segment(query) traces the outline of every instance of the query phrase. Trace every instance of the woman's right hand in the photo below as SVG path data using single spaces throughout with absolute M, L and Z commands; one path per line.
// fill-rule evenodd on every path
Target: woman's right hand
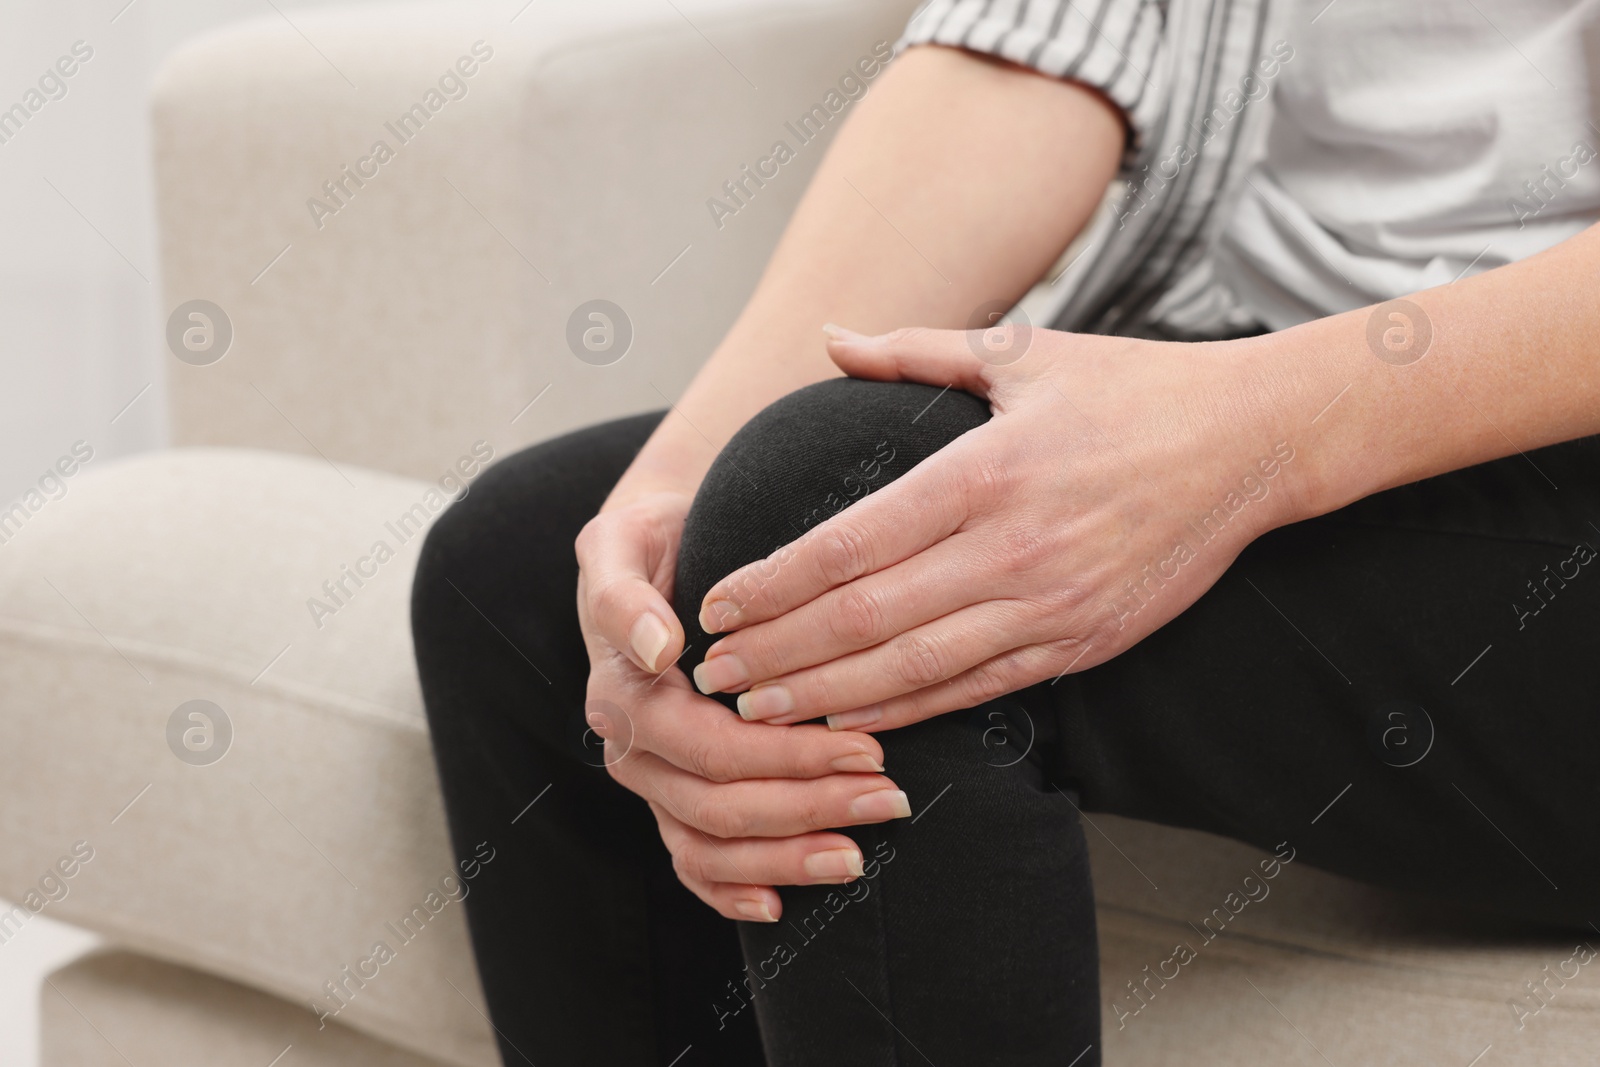
M 883 750 L 873 737 L 853 732 L 834 732 L 821 725 L 776 726 L 747 722 L 696 690 L 674 664 L 684 648 L 684 634 L 670 606 L 679 542 L 691 498 L 687 493 L 655 491 L 609 507 L 584 527 L 576 543 L 579 562 L 578 611 L 591 666 L 585 711 L 590 728 L 605 741 L 605 766 L 615 779 L 649 803 L 680 880 L 704 902 L 729 919 L 777 921 L 782 905 L 773 885 L 843 883 L 863 874 L 863 857 L 855 841 L 828 828 L 878 822 L 910 814 L 906 796 L 881 774 Z
M 641 670 L 653 675 L 661 673 L 683 653 L 685 636 L 670 605 L 680 539 L 692 499 L 691 493 L 678 490 L 657 490 L 634 495 L 621 505 L 609 503 L 581 530 L 575 545 L 580 568 L 578 609 L 586 641 L 595 630 L 609 646 Z

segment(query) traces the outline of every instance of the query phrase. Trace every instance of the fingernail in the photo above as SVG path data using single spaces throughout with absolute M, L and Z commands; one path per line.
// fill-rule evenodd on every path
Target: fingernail
M 755 688 L 739 695 L 736 704 L 741 715 L 747 720 L 768 719 L 794 710 L 794 700 L 788 689 L 782 685 L 774 684 Z
M 747 669 L 736 654 L 723 654 L 706 660 L 694 668 L 693 675 L 696 686 L 704 695 L 721 692 L 749 684 L 750 678 Z
M 826 716 L 829 729 L 836 731 L 857 729 L 875 724 L 883 718 L 882 708 L 877 707 L 869 707 Z
M 861 853 L 855 849 L 833 849 L 813 853 L 806 857 L 803 863 L 806 874 L 813 879 L 824 880 L 863 876 L 863 863 Z
M 865 335 L 832 323 L 823 324 L 822 330 L 825 335 L 834 339 L 848 341 L 862 341 L 871 339 Z
M 735 900 L 734 907 L 746 920 L 771 923 L 778 921 L 772 914 L 767 901 L 763 899 L 757 900 Z
M 856 752 L 834 758 L 829 765 L 833 771 L 844 773 L 879 773 L 884 771 L 884 767 L 879 761 L 869 754 L 864 752 Z
M 714 633 L 721 632 L 722 627 L 727 621 L 738 613 L 738 607 L 729 601 L 717 600 L 703 607 L 698 617 L 701 628 L 707 633 Z
M 649 671 L 657 672 L 657 660 L 670 640 L 670 633 L 664 623 L 653 614 L 647 612 L 640 616 L 630 631 L 630 645 Z
M 911 811 L 907 794 L 899 790 L 888 789 L 868 793 L 857 797 L 850 804 L 850 814 L 854 819 L 870 822 L 881 822 L 911 816 Z

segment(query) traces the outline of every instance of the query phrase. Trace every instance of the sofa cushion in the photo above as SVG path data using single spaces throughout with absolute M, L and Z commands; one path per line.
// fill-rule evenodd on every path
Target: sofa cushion
M 1096 883 L 1106 1064 L 1238 1063 L 1298 1067 L 1446 1064 L 1458 1067 L 1575 1067 L 1594 1063 L 1600 1038 L 1600 934 L 1552 934 L 1418 897 L 1392 893 L 1309 867 L 1295 855 L 1293 841 L 1277 855 L 1207 834 L 1092 813 L 1086 828 Z
M 0 937 L 38 912 L 91 928 L 124 945 L 245 982 L 426 1055 L 470 1066 L 496 1063 L 458 900 L 472 888 L 450 856 L 410 647 L 407 614 L 412 571 L 422 532 L 447 499 L 437 486 L 347 465 L 266 452 L 198 449 L 162 452 L 86 470 L 69 481 L 65 497 L 45 503 L 0 550 L 0 701 L 11 736 L 0 749 L 0 896 L 22 903 L 0 919 Z M 394 958 L 374 961 L 380 942 Z M 189 718 L 197 706 L 213 721 Z
M 447 1067 L 442 1061 L 419 1057 L 335 1023 L 320 1028 L 316 1019 L 297 1006 L 235 983 L 131 953 L 111 952 L 91 956 L 51 973 L 41 995 L 42 1033 L 40 1067 L 128 1067 L 129 1063 L 182 1067 Z
M 291 456 L 229 449 L 158 453 L 84 472 L 0 548 L 0 703 L 11 732 L 0 753 L 0 894 L 25 904 L 0 918 L 0 940 L 38 911 L 100 931 L 121 944 L 272 993 L 305 1012 L 339 1010 L 333 1021 L 449 1064 L 496 1064 L 457 898 L 472 885 L 450 858 L 406 629 L 407 597 L 421 524 L 433 516 L 428 483 Z M 1373 889 L 1288 861 L 1265 879 L 1261 851 L 1203 834 L 1092 814 L 1089 828 L 1099 907 L 1107 1063 L 1365 1064 L 1468 1063 L 1492 1045 L 1486 1064 L 1587 1065 L 1600 1024 L 1600 976 L 1588 948 Z M 233 730 L 224 756 L 212 762 L 202 724 L 173 714 L 195 699 L 221 707 Z M 393 958 L 374 961 L 378 941 Z

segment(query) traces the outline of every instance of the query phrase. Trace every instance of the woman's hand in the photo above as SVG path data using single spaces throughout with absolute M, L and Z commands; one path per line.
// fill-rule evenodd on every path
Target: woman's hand
M 694 692 L 684 674 L 672 665 L 683 646 L 683 634 L 669 605 L 679 539 L 690 500 L 686 493 L 647 493 L 605 510 L 585 527 L 576 544 L 580 565 L 577 609 L 591 664 L 586 709 L 589 726 L 604 742 L 604 763 L 614 778 L 650 803 L 681 882 L 727 918 L 776 922 L 782 908 L 773 884 L 843 883 L 862 874 L 863 858 L 854 840 L 825 828 L 884 821 L 910 814 L 906 797 L 882 773 L 882 748 L 872 737 L 809 726 L 775 730 L 737 718 L 723 706 Z
M 1275 412 L 1276 376 L 1261 372 L 1266 338 L 1203 344 L 1152 342 L 1006 327 L 980 333 L 912 329 L 872 338 L 833 329 L 829 354 L 852 377 L 945 385 L 988 398 L 995 417 L 770 557 L 734 572 L 706 594 L 700 619 L 708 632 L 735 631 L 712 646 L 694 678 L 703 692 L 738 692 L 743 717 L 782 725 L 826 715 L 833 729 L 881 731 L 965 707 L 1110 659 L 1189 607 L 1253 538 L 1296 517 L 1295 439 L 1318 412 Z M 1006 363 L 1007 344 L 1026 355 Z

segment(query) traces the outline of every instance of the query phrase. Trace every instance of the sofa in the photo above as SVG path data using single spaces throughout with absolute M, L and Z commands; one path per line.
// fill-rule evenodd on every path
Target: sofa
M 507 0 L 289 9 L 193 41 L 169 59 L 151 92 L 165 335 L 128 339 L 166 352 L 166 380 L 131 403 L 167 403 L 172 448 L 119 460 L 95 459 L 93 438 L 75 442 L 35 500 L 0 520 L 0 694 L 8 736 L 0 748 L 0 896 L 18 904 L 0 919 L 0 943 L 41 914 L 97 932 L 107 947 L 52 973 L 41 997 L 44 1066 L 490 1065 L 499 1062 L 463 925 L 464 874 L 448 847 L 406 624 L 411 573 L 427 524 L 493 460 L 579 425 L 668 405 L 739 310 L 820 155 L 827 129 L 763 185 L 729 185 L 913 13 L 907 0 Z M 1107 1064 L 1570 1065 L 1594 1063 L 1600 1028 L 1600 972 L 1584 942 L 1483 920 L 1291 864 L 1174 972 L 1173 952 L 1269 858 L 1242 844 L 1090 813 L 1088 820 L 1100 913 Z M 599 306 L 613 347 L 600 356 L 580 339 Z

